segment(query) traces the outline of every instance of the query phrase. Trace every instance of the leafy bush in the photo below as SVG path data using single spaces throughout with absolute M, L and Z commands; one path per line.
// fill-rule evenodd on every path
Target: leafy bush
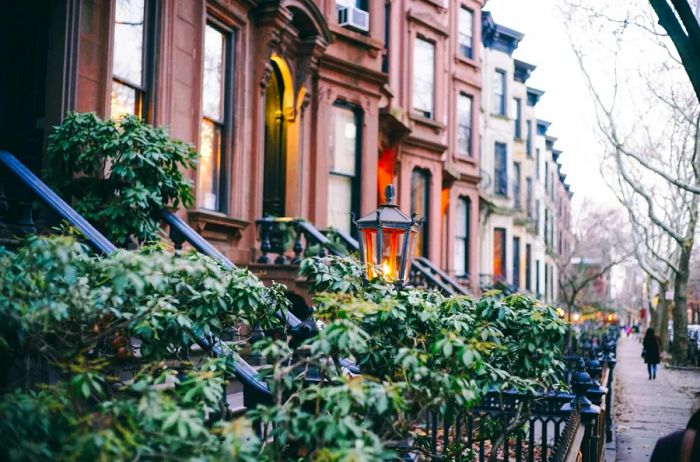
M 211 259 L 195 254 L 180 258 L 150 250 L 148 256 L 122 250 L 107 258 L 92 257 L 74 240 L 65 237 L 33 238 L 15 253 L 0 249 L 0 317 L 0 353 L 2 394 L 0 401 L 0 460 L 110 460 L 202 458 L 210 460 L 257 460 L 259 445 L 245 421 L 221 422 L 224 383 L 233 377 L 231 358 L 204 359 L 195 364 L 187 360 L 196 335 L 219 336 L 242 323 L 258 322 L 267 329 L 281 328 L 275 312 L 287 306 L 279 287 L 268 288 L 244 269 L 225 270 Z
M 287 307 L 281 286 L 266 287 L 245 269 L 226 270 L 205 256 L 189 255 L 178 258 L 150 247 L 141 253 L 121 251 L 107 258 L 92 257 L 70 237 L 32 238 L 16 253 L 0 250 L 0 317 L 0 357 L 3 392 L 0 398 L 0 460 L 110 460 L 157 459 L 271 461 L 380 461 L 396 459 L 398 446 L 407 445 L 415 451 L 429 452 L 424 432 L 417 425 L 426 410 L 442 412 L 465 410 L 476 404 L 487 391 L 509 388 L 532 391 L 557 385 L 564 328 L 553 309 L 521 295 L 498 298 L 491 293 L 478 300 L 409 288 L 400 289 L 379 279 L 362 285 L 360 265 L 352 259 L 310 258 L 302 262 L 302 271 L 316 295 L 316 313 L 325 328 L 294 350 L 282 335 L 270 335 L 253 346 L 269 363 L 261 371 L 274 397 L 248 412 L 246 418 L 227 422 L 222 404 L 225 383 L 233 378 L 232 358 L 205 358 L 195 363 L 187 359 L 195 336 L 220 336 L 239 324 L 259 324 L 267 331 L 282 330 L 276 312 Z M 357 376 L 342 366 L 344 360 L 353 360 L 363 373 Z M 264 439 L 255 438 L 250 423 L 268 429 Z M 454 447 L 454 457 L 471 449 Z
M 158 211 L 166 206 L 191 205 L 193 198 L 190 182 L 182 171 L 194 167 L 197 155 L 190 146 L 181 141 L 170 138 L 164 129 L 152 127 L 134 116 L 125 116 L 120 121 L 102 120 L 93 113 L 70 113 L 61 125 L 55 128 L 49 139 L 48 151 L 49 165 L 46 175 L 52 186 L 67 200 L 72 200 L 76 210 L 94 224 L 112 241 L 123 246 L 157 240 L 160 232 Z

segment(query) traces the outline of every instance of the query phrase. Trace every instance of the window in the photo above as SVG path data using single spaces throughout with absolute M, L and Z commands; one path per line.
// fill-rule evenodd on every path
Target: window
M 532 144 L 533 140 L 532 131 L 532 122 L 533 121 L 529 120 L 526 123 L 527 136 L 526 143 L 526 153 L 529 158 L 533 157 L 532 156 Z
M 507 152 L 506 144 L 497 142 L 495 145 L 495 150 L 494 155 L 495 159 L 494 166 L 494 179 L 495 181 L 494 186 L 496 195 L 505 196 L 507 195 Z
M 418 234 L 415 245 L 415 255 L 418 256 L 428 257 L 429 231 L 428 222 L 429 214 L 430 194 L 429 190 L 430 186 L 430 174 L 427 170 L 415 169 L 412 174 L 411 181 L 411 214 L 415 213 L 418 218 L 425 217 L 426 220 L 421 230 Z
M 351 214 L 359 211 L 359 198 L 358 194 L 359 184 L 359 161 L 360 157 L 359 114 L 353 107 L 343 103 L 336 103 L 332 109 L 332 121 L 329 133 L 329 183 L 328 220 L 328 224 L 349 234 L 352 232 Z
M 148 14 L 147 8 L 148 4 L 147 0 L 116 0 L 113 44 L 112 69 L 113 77 L 112 81 L 110 111 L 111 117 L 116 118 L 129 114 L 134 115 L 147 119 L 148 111 L 147 90 L 152 83 L 148 81 L 152 74 L 153 67 L 150 63 L 152 52 L 148 48 L 149 44 L 147 22 L 154 15 Z
M 520 288 L 520 237 L 513 237 L 513 246 L 512 275 L 512 283 L 515 287 Z
M 536 177 L 539 181 L 540 177 L 540 150 L 538 147 L 536 150 L 536 158 L 535 162 L 536 172 Z
M 459 20 L 459 34 L 458 38 L 459 52 L 462 56 L 469 58 L 473 58 L 473 15 L 472 11 L 464 7 L 461 7 L 459 13 L 458 22 Z
M 535 221 L 536 233 L 539 237 L 540 233 L 540 203 L 539 199 L 535 201 Z
M 545 192 L 549 194 L 549 166 L 548 162 L 544 162 L 544 173 L 545 179 L 544 177 L 545 185 Z
M 506 229 L 502 228 L 494 228 L 493 257 L 493 269 L 494 281 L 504 280 L 506 276 Z
M 526 181 L 526 209 L 527 217 L 531 219 L 533 211 L 532 210 L 533 206 L 532 202 L 533 198 L 533 186 L 532 177 L 527 176 Z
M 522 135 L 522 102 L 520 98 L 513 98 L 513 106 L 514 128 L 514 137 L 516 140 L 521 139 Z
M 513 182 L 514 180 L 513 186 L 514 208 L 517 210 L 521 210 L 522 206 L 521 205 L 521 166 L 520 162 L 513 162 Z
M 549 211 L 546 207 L 545 209 L 544 214 L 544 239 L 545 245 L 549 245 L 550 244 L 549 239 Z
M 336 0 L 336 7 L 355 7 L 364 11 L 368 11 L 368 0 Z
M 469 273 L 469 260 L 470 256 L 469 252 L 471 209 L 470 211 L 471 201 L 468 197 L 460 197 L 457 202 L 456 207 L 456 236 L 455 249 L 454 253 L 455 257 L 454 263 L 455 269 L 455 274 L 459 277 L 467 277 Z
M 472 97 L 461 93 L 459 95 L 457 109 L 457 148 L 458 152 L 471 156 L 472 124 Z
M 496 69 L 494 76 L 494 106 L 493 110 L 495 114 L 505 116 L 506 114 L 505 97 L 506 99 L 506 75 L 505 71 Z
M 536 287 L 536 296 L 539 297 L 541 292 L 540 291 L 541 287 L 540 282 L 540 277 L 541 271 L 540 266 L 540 260 L 536 260 L 536 267 L 535 265 L 536 273 L 536 277 L 535 281 Z
M 420 38 L 416 38 L 414 46 L 413 79 L 413 109 L 419 115 L 428 118 L 433 118 L 435 62 L 434 64 L 435 47 L 434 44 Z
M 545 263 L 544 268 L 544 298 L 545 302 L 548 301 L 549 289 L 549 267 L 550 266 Z
M 526 244 L 525 253 L 525 288 L 528 292 L 532 290 L 532 273 L 531 275 L 532 269 L 531 265 L 532 263 L 532 248 L 531 244 Z
M 389 72 L 390 43 L 391 29 L 391 2 L 386 2 L 384 6 L 384 47 L 385 49 L 384 54 L 382 57 L 382 72 L 387 73 Z
M 230 129 L 231 109 L 227 103 L 231 95 L 232 70 L 233 60 L 230 54 L 233 48 L 231 45 L 232 35 L 208 23 L 205 28 L 203 60 L 203 73 L 202 118 L 200 126 L 200 154 L 197 172 L 197 207 L 225 213 L 227 206 L 225 175 L 226 167 L 229 156 L 228 142 Z

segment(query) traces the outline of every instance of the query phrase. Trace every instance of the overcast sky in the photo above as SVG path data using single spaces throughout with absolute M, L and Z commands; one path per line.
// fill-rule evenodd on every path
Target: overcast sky
M 491 12 L 496 22 L 524 33 L 524 37 L 513 56 L 538 66 L 526 84 L 546 91 L 536 108 L 538 118 L 553 122 L 547 133 L 559 138 L 555 146 L 563 152 L 560 162 L 574 193 L 574 206 L 577 210 L 583 201 L 592 201 L 616 206 L 616 199 L 608 189 L 600 173 L 601 149 L 594 127 L 595 120 L 594 109 L 569 42 L 559 6 L 561 0 L 489 0 L 483 10 Z

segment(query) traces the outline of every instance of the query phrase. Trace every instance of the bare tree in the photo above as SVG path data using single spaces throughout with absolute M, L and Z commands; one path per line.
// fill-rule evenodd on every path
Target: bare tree
M 588 289 L 597 281 L 607 276 L 612 269 L 630 256 L 630 251 L 625 243 L 626 239 L 625 223 L 618 210 L 598 208 L 584 205 L 577 215 L 577 219 L 574 225 L 571 249 L 568 254 L 563 254 L 557 261 L 560 299 L 565 303 L 567 310 L 567 316 L 570 323 L 573 309 L 581 305 L 600 301 Z
M 644 15 L 628 14 L 621 18 L 634 18 L 634 22 L 608 17 L 602 18 L 612 25 L 610 38 L 612 42 L 606 79 L 603 85 L 587 65 L 583 46 L 572 37 L 572 45 L 595 108 L 597 127 L 609 159 L 609 173 L 617 176 L 618 197 L 626 208 L 635 231 L 637 258 L 647 273 L 662 286 L 672 283 L 674 332 L 673 353 L 674 362 L 685 361 L 687 346 L 687 285 L 690 274 L 690 260 L 698 219 L 698 204 L 700 200 L 700 117 L 697 94 L 693 94 L 686 81 L 676 79 L 682 68 L 688 73 L 689 65 L 684 56 L 678 57 L 668 45 L 669 38 L 657 32 L 653 23 L 644 23 Z M 641 36 L 659 47 L 644 51 L 654 56 L 667 54 L 668 58 L 646 68 L 638 67 L 636 76 L 618 62 L 629 60 L 624 42 L 631 23 L 635 29 L 637 46 Z M 663 85 L 659 85 L 659 76 L 663 76 Z M 595 20 L 600 20 L 602 15 L 596 14 Z M 630 82 L 636 77 L 637 86 Z

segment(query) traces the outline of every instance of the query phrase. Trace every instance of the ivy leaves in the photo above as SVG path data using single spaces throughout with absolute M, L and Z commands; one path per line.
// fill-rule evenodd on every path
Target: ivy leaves
M 46 177 L 55 189 L 66 199 L 73 199 L 76 210 L 94 224 L 112 241 L 120 245 L 141 244 L 159 239 L 160 228 L 157 212 L 166 206 L 191 205 L 193 200 L 190 182 L 182 172 L 195 166 L 197 154 L 190 146 L 181 141 L 170 138 L 164 129 L 152 127 L 134 116 L 127 115 L 118 122 L 100 119 L 93 113 L 68 113 L 62 125 L 55 128 L 49 139 L 48 149 L 49 167 L 46 172 Z

